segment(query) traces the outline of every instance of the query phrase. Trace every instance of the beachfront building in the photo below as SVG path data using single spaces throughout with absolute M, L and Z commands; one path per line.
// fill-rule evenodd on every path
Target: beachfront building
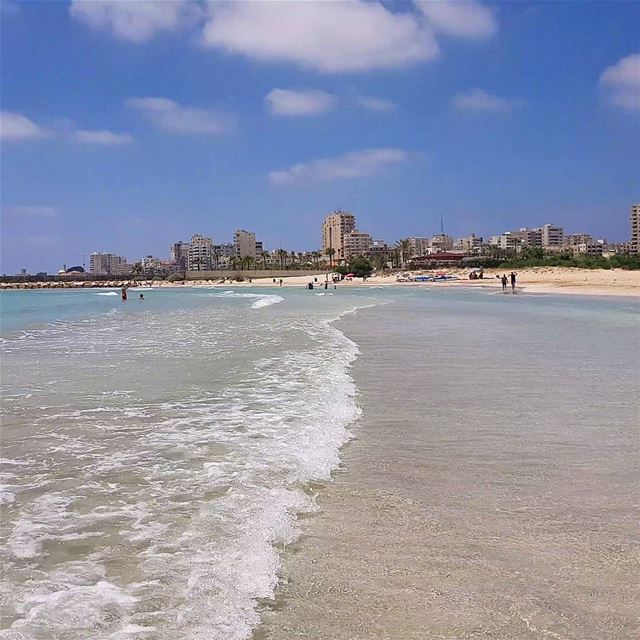
M 235 255 L 240 258 L 244 258 L 248 257 L 254 259 L 256 258 L 256 238 L 255 233 L 240 229 L 236 231 L 234 235 Z
M 426 237 L 408 237 L 409 245 L 409 253 L 408 258 L 411 258 L 424 255 L 428 253 L 431 247 L 431 239 Z
M 343 256 L 346 261 L 356 256 L 362 256 L 367 255 L 371 247 L 373 241 L 371 236 L 367 233 L 361 232 L 355 229 L 343 236 Z
M 630 253 L 636 255 L 640 255 L 640 203 L 637 203 L 631 206 L 630 213 L 631 234 L 630 241 Z
M 109 253 L 99 253 L 97 252 L 90 255 L 90 273 L 94 275 L 127 275 L 131 270 L 131 266 L 127 261 L 126 257 L 117 256 Z
M 356 227 L 355 222 L 355 216 L 350 213 L 342 211 L 334 211 L 325 218 L 322 227 L 322 255 L 326 254 L 327 249 L 334 250 L 333 261 L 340 261 L 345 259 L 344 248 L 344 236 L 354 231 Z
M 593 242 L 588 243 L 584 242 L 586 243 L 572 244 L 569 248 L 571 252 L 574 256 L 590 255 L 597 256 L 602 256 L 604 252 L 605 247 L 601 243 L 597 243 Z
M 513 247 L 509 248 L 528 247 L 542 247 L 543 245 L 542 228 L 520 228 L 520 229 L 508 232 L 502 235 L 509 234 L 513 240 Z
M 222 243 L 213 245 L 212 256 L 212 260 L 214 269 L 223 269 L 230 268 L 231 264 L 231 259 L 235 257 L 235 245 L 232 243 Z
M 188 264 L 190 244 L 180 241 L 172 244 L 170 247 L 170 261 L 172 264 L 174 269 L 179 272 L 184 272 L 187 270 Z
M 564 240 L 564 228 L 550 224 L 546 224 L 541 227 L 542 247 L 546 249 L 558 247 L 562 247 Z
M 373 240 L 367 254 L 367 256 L 373 260 L 375 264 L 383 266 L 391 262 L 394 256 L 395 250 L 394 248 L 389 246 L 384 240 Z
M 191 239 L 188 255 L 188 271 L 203 271 L 212 269 L 213 261 L 213 239 L 210 237 L 206 237 L 199 234 L 194 234 Z
M 482 252 L 483 238 L 479 237 L 472 233 L 469 236 L 458 239 L 454 244 L 453 251 L 458 251 L 468 255 L 478 255 Z
M 593 238 L 590 234 L 582 233 L 574 233 L 566 236 L 564 241 L 566 245 L 570 247 L 585 244 L 590 244 L 594 243 Z
M 489 245 L 493 246 L 506 251 L 514 251 L 518 243 L 518 237 L 510 232 L 506 232 L 500 235 L 492 236 L 489 239 Z
M 442 233 L 433 236 L 430 243 L 429 253 L 433 253 L 448 252 L 453 250 L 454 241 L 452 236 Z

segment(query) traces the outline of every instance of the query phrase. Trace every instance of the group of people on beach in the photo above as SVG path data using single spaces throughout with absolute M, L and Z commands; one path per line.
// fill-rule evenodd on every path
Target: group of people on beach
M 502 276 L 496 275 L 496 278 L 500 278 L 502 285 L 502 289 L 505 294 L 507 291 L 507 286 L 510 280 L 512 291 L 515 295 L 516 279 L 517 274 L 512 271 L 509 275 L 503 274 Z

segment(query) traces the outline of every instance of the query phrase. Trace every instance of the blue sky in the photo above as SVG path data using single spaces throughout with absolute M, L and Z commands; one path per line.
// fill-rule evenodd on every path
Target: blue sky
M 328 211 L 342 207 L 355 213 L 359 228 L 389 242 L 406 236 L 438 233 L 441 214 L 448 233 L 489 235 L 509 229 L 552 222 L 614 240 L 627 240 L 629 206 L 640 199 L 640 4 L 631 2 L 269 2 L 265 3 L 139 2 L 6 2 L 2 1 L 2 272 L 49 270 L 81 262 L 92 251 L 114 252 L 134 260 L 148 254 L 167 256 L 169 243 L 203 232 L 218 242 L 231 241 L 235 228 L 253 229 L 269 248 L 314 249 L 320 245 L 320 222 Z

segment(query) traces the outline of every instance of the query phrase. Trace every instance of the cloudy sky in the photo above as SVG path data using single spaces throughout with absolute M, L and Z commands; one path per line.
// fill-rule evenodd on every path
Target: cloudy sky
M 627 239 L 629 204 L 640 199 L 640 2 L 430 2 L 323 1 L 313 2 L 90 1 L 2 2 L 2 272 L 13 273 L 23 266 L 33 272 L 78 263 L 93 250 L 115 252 L 134 260 L 146 254 L 168 256 L 168 244 L 200 232 L 229 242 L 236 227 L 253 229 L 269 248 L 314 249 L 320 245 L 320 219 L 331 210 L 342 207 L 356 214 L 359 228 L 390 242 L 405 236 L 437 233 L 441 214 L 448 233 L 489 235 L 508 229 L 552 222 L 617 240 Z

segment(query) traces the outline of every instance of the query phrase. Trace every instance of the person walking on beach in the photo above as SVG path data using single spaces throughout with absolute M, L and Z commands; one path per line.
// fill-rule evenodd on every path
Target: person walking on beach
M 517 274 L 516 273 L 512 271 L 510 274 L 510 279 L 512 290 L 512 291 L 515 295 L 516 278 Z
M 502 289 L 505 294 L 507 290 L 507 286 L 508 280 L 506 274 L 503 274 L 501 278 L 502 288 Z

